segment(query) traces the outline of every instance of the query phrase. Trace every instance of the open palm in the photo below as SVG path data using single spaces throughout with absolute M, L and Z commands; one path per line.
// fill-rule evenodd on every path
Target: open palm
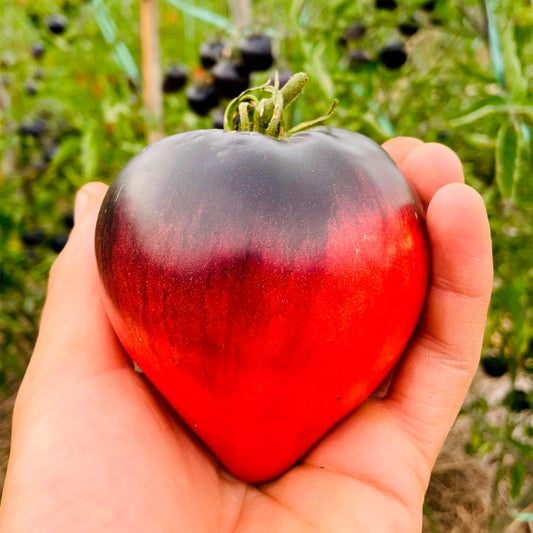
M 427 207 L 427 221 L 431 247 L 431 285 L 419 325 L 388 386 L 336 426 L 301 462 L 273 482 L 251 486 L 230 475 L 195 437 L 146 379 L 135 371 L 113 333 L 98 296 L 98 281 L 93 249 L 94 225 L 106 186 L 92 183 L 80 194 L 72 237 L 53 267 L 37 345 L 16 402 L 13 424 L 12 450 L 0 512 L 0 533 L 50 532 L 165 532 L 188 533 L 219 532 L 413 532 L 421 530 L 423 501 L 432 466 L 460 406 L 477 365 L 492 282 L 490 235 L 483 201 L 464 183 L 459 159 L 444 146 L 401 137 L 385 144 Z M 83 198 L 89 200 L 82 214 Z

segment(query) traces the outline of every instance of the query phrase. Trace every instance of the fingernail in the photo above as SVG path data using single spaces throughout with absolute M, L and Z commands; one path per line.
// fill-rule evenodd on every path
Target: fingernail
M 75 198 L 74 215 L 74 220 L 75 224 L 81 220 L 86 209 L 89 201 L 89 196 L 87 192 L 83 188 L 78 191 Z

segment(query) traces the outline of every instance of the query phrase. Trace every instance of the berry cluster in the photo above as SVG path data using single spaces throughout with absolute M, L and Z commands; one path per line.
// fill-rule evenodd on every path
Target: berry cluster
M 515 373 L 517 369 L 513 364 L 513 360 L 507 357 L 502 353 L 486 353 L 481 359 L 481 367 L 486 375 L 492 378 L 498 378 Z M 512 411 L 518 413 L 533 408 L 533 394 L 514 386 L 503 399 L 502 404 Z M 533 372 L 533 340 L 529 348 L 529 352 L 524 356 L 521 362 L 521 368 L 527 372 Z
M 48 31 L 54 35 L 61 35 L 66 32 L 68 24 L 68 20 L 66 16 L 62 14 L 52 14 L 45 19 L 45 24 Z M 44 75 L 42 70 L 36 70 L 31 78 L 27 79 L 24 84 L 24 91 L 30 96 L 35 96 L 38 92 L 38 82 Z M 45 45 L 43 41 L 36 41 L 31 46 L 30 52 L 32 57 L 38 61 L 42 59 L 45 53 L 46 49 Z M 40 26 L 41 22 L 40 16 L 36 14 L 30 15 L 30 19 L 35 26 Z
M 201 66 L 196 70 L 193 81 L 186 91 L 187 102 L 192 111 L 201 116 L 206 116 L 218 107 L 222 102 L 236 97 L 250 86 L 250 77 L 253 72 L 265 71 L 272 67 L 274 60 L 271 40 L 266 34 L 252 34 L 242 39 L 237 46 L 232 46 L 219 38 L 204 42 L 201 46 L 199 53 Z M 163 83 L 164 92 L 169 93 L 181 90 L 187 83 L 187 71 L 182 65 L 174 65 L 166 71 Z M 223 128 L 223 114 L 219 111 L 214 113 L 214 127 Z
M 50 235 L 47 235 L 44 229 L 39 227 L 24 231 L 20 236 L 21 241 L 27 249 L 30 256 L 35 256 L 35 249 L 45 243 L 53 252 L 58 253 L 64 248 L 68 240 L 69 232 L 72 228 L 74 224 L 73 213 L 70 212 L 65 214 L 62 220 L 62 225 L 64 226 L 64 230 Z
M 69 123 L 65 118 L 58 115 L 50 108 L 44 109 L 36 109 L 22 118 L 17 128 L 17 133 L 19 137 L 19 158 L 22 164 L 20 172 L 27 184 L 31 184 L 34 178 L 46 170 L 58 153 L 60 146 L 60 142 L 72 129 Z M 45 73 L 40 64 L 46 53 L 46 43 L 51 37 L 63 35 L 67 31 L 69 20 L 64 14 L 54 14 L 44 17 L 36 13 L 31 12 L 28 16 L 32 25 L 38 29 L 43 28 L 50 35 L 32 43 L 29 52 L 36 64 L 30 77 L 25 81 L 23 86 L 26 93 L 30 96 L 36 95 L 39 90 L 39 82 L 44 78 Z M 55 253 L 59 253 L 66 244 L 69 230 L 73 227 L 72 212 L 63 216 L 62 227 L 55 231 L 47 232 L 34 221 L 26 223 L 19 236 L 21 242 L 27 250 L 29 258 L 35 257 L 40 246 L 45 245 Z M 30 203 L 34 203 L 34 194 L 31 190 L 31 185 L 22 188 Z
M 19 124 L 17 132 L 20 138 L 20 142 L 21 158 L 26 162 L 28 170 L 39 173 L 45 171 L 57 155 L 61 143 L 64 138 L 74 131 L 74 130 L 66 116 L 51 109 L 43 109 L 41 108 L 33 111 L 24 117 Z
M 72 128 L 66 118 L 59 118 L 49 110 L 33 113 L 26 116 L 18 126 L 18 134 L 20 138 L 20 159 L 25 162 L 25 167 L 21 172 L 26 175 L 28 180 L 32 180 L 37 176 L 45 171 L 56 156 L 59 150 L 61 141 L 72 132 Z M 65 245 L 68 237 L 68 231 L 62 231 L 48 236 L 42 228 L 34 227 L 32 223 L 29 228 L 21 234 L 21 241 L 27 248 L 30 256 L 35 256 L 36 248 L 44 243 L 54 252 L 59 253 Z M 71 213 L 67 213 L 62 220 L 66 230 L 70 229 L 73 224 Z
M 408 56 L 404 41 L 418 32 L 422 25 L 422 19 L 417 12 L 406 17 L 401 13 L 395 25 L 396 30 L 399 34 L 398 38 L 393 40 L 384 46 L 377 52 L 376 57 L 372 57 L 366 50 L 352 47 L 354 43 L 359 43 L 367 33 L 368 28 L 362 21 L 356 21 L 348 27 L 338 41 L 341 46 L 348 48 L 347 57 L 349 65 L 354 68 L 367 64 L 378 62 L 390 70 L 396 70 L 400 68 L 407 62 Z M 398 2 L 394 0 L 375 0 L 375 6 L 376 10 L 395 11 L 398 7 Z M 430 13 L 435 9 L 436 1 L 429 1 L 420 6 L 422 10 Z

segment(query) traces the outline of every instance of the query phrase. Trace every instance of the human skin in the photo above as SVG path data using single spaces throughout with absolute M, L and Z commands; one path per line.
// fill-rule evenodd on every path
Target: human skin
M 459 409 L 477 367 L 492 284 L 491 232 L 481 196 L 463 183 L 463 172 L 457 156 L 445 146 L 401 137 L 383 144 L 420 196 L 425 208 L 431 255 L 430 285 L 420 322 L 393 375 L 378 393 L 331 430 L 299 463 L 274 481 L 251 486 L 231 476 L 194 436 L 148 381 L 135 370 L 112 330 L 101 303 L 93 246 L 96 217 L 107 186 L 97 183 L 87 184 L 77 196 L 74 230 L 52 269 L 36 347 L 15 404 L 11 453 L 0 511 L 0 533 L 104 532 L 255 533 L 420 532 L 423 500 L 434 462 Z

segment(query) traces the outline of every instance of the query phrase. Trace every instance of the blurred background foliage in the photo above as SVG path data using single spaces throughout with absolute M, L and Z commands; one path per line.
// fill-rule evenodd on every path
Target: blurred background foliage
M 190 101 L 199 90 L 212 87 L 215 70 L 201 65 L 200 46 L 219 39 L 237 63 L 243 36 L 262 34 L 270 40 L 274 65 L 266 71 L 250 73 L 252 85 L 262 84 L 277 69 L 281 74 L 305 70 L 311 78 L 305 97 L 292 110 L 294 123 L 324 114 L 334 96 L 341 102 L 330 124 L 362 132 L 380 143 L 398 134 L 448 144 L 464 162 L 466 181 L 482 194 L 489 212 L 494 245 L 495 279 L 481 368 L 502 393 L 498 396 L 471 396 L 461 411 L 472 420 L 467 452 L 473 455 L 493 454 L 498 464 L 494 493 L 505 478 L 511 498 L 505 517 L 492 516 L 491 527 L 496 531 L 506 519 L 533 520 L 527 504 L 532 501 L 533 428 L 531 416 L 533 363 L 533 189 L 532 156 L 533 106 L 533 7 L 530 0 L 330 0 L 255 0 L 253 24 L 243 29 L 237 27 L 228 4 L 221 0 L 160 0 L 161 67 L 168 83 L 174 66 L 182 79 L 164 93 L 163 127 L 166 134 L 214 126 L 225 101 L 220 95 L 218 108 L 209 103 L 199 116 Z M 34 343 L 50 265 L 66 241 L 72 222 L 72 201 L 76 190 L 89 180 L 111 181 L 128 159 L 144 147 L 153 119 L 145 110 L 142 97 L 139 2 L 132 0 L 4 0 L 1 13 L 0 88 L 0 387 L 5 395 L 13 393 L 23 373 Z

